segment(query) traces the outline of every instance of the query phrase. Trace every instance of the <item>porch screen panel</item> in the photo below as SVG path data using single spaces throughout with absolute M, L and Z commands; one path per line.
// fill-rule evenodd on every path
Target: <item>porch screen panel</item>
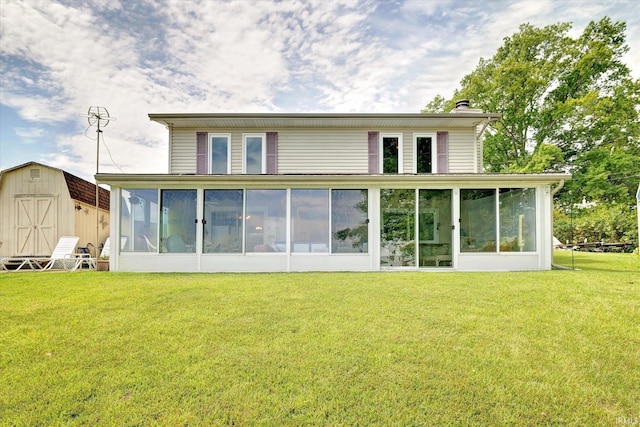
M 122 189 L 122 193 L 120 215 L 120 230 L 121 252 L 158 252 L 158 189 Z
M 462 189 L 460 192 L 460 232 L 461 252 L 496 252 L 496 237 L 497 233 L 496 224 L 496 189 Z
M 329 253 L 329 191 L 325 189 L 291 189 L 291 251 L 299 253 Z
M 286 190 L 282 189 L 259 189 L 248 189 L 246 193 L 245 234 L 245 252 L 284 252 L 286 248 Z
M 203 226 L 203 253 L 238 253 L 242 252 L 243 208 L 243 190 L 204 190 L 204 219 L 206 222 Z
M 536 250 L 536 219 L 535 188 L 523 188 L 519 189 L 507 188 L 501 188 L 499 199 L 500 247 L 500 252 L 530 252 Z
M 382 189 L 380 197 L 381 215 L 380 258 L 381 266 L 415 266 L 415 218 L 416 214 L 415 205 L 415 189 Z
M 195 252 L 196 228 L 196 190 L 161 190 L 161 216 L 160 239 L 160 252 L 178 253 Z
M 344 190 L 331 190 L 331 247 L 332 253 L 368 253 L 368 194 L 367 190 L 348 189 Z

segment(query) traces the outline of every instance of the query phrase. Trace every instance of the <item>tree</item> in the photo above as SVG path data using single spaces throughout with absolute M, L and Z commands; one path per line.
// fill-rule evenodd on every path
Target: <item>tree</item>
M 504 39 L 504 43 L 491 59 L 480 59 L 477 68 L 462 79 L 460 89 L 456 90 L 449 101 L 438 95 L 422 111 L 448 111 L 454 108 L 456 99 L 471 99 L 473 107 L 502 114 L 502 118 L 491 125 L 485 134 L 484 149 L 485 170 L 492 172 L 527 172 L 568 171 L 574 176 L 560 192 L 560 200 L 566 205 L 583 200 L 625 206 L 630 215 L 640 174 L 640 80 L 634 80 L 622 59 L 629 49 L 625 42 L 626 24 L 606 17 L 597 22 L 591 22 L 577 39 L 569 37 L 570 23 L 563 23 L 537 28 L 529 24 L 522 24 L 517 33 Z
M 502 114 L 502 118 L 490 126 L 485 136 L 484 147 L 485 170 L 492 172 L 523 172 L 568 171 L 574 173 L 578 179 L 567 184 L 563 195 L 574 200 L 588 199 L 599 200 L 605 194 L 610 198 L 628 198 L 640 172 L 640 136 L 639 110 L 640 102 L 640 82 L 632 79 L 628 68 L 622 61 L 622 57 L 628 50 L 625 40 L 626 23 L 614 22 L 606 17 L 598 22 L 591 22 L 579 38 L 573 39 L 567 35 L 572 25 L 563 23 L 537 28 L 529 24 L 521 25 L 518 33 L 504 39 L 504 43 L 491 59 L 481 59 L 475 70 L 463 78 L 452 99 L 446 101 L 438 94 L 422 112 L 447 111 L 453 109 L 457 99 L 470 99 L 477 108 Z M 594 173 L 602 173 L 601 168 L 594 168 L 594 160 L 601 157 L 593 152 L 610 153 L 609 167 L 612 172 L 605 180 L 592 178 Z

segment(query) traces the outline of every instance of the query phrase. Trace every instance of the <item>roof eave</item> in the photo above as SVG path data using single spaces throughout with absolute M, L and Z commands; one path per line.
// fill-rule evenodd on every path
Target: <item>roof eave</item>
M 142 185 L 150 187 L 161 185 L 177 186 L 192 185 L 221 185 L 226 186 L 290 184 L 295 185 L 325 185 L 329 183 L 338 183 L 346 185 L 377 186 L 387 185 L 396 187 L 400 185 L 460 185 L 464 184 L 476 187 L 480 185 L 490 186 L 521 185 L 538 185 L 551 184 L 571 179 L 571 175 L 562 173 L 542 173 L 538 174 L 443 174 L 425 175 L 411 174 L 389 175 L 347 174 L 292 174 L 270 175 L 207 175 L 185 174 L 100 174 L 95 176 L 99 183 L 115 186 Z

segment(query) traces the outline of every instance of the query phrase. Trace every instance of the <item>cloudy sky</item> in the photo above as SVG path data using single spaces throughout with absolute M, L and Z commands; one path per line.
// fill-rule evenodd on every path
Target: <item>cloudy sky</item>
M 82 116 L 90 106 L 104 106 L 115 119 L 104 128 L 100 156 L 100 172 L 167 173 L 167 131 L 160 125 L 149 121 L 147 113 L 229 112 L 417 112 L 438 93 L 448 99 L 464 75 L 474 70 L 480 58 L 491 58 L 506 36 L 512 36 L 525 21 L 539 27 L 560 22 L 573 23 L 572 36 L 581 34 L 586 24 L 606 16 L 627 23 L 627 41 L 632 49 L 626 60 L 635 78 L 640 78 L 640 1 L 551 1 L 535 0 L 505 1 L 325 0 L 310 1 L 230 0 L 90 0 L 84 1 L 0 0 L 0 170 L 33 161 L 60 168 L 92 181 L 96 166 L 96 133 Z

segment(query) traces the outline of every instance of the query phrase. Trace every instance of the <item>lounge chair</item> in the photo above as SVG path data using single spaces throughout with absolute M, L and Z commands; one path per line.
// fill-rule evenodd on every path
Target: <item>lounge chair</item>
M 20 262 L 18 267 L 13 271 L 18 271 L 25 267 L 28 267 L 33 270 L 51 270 L 55 269 L 72 271 L 78 268 L 80 259 L 75 253 L 76 247 L 79 240 L 79 236 L 62 236 L 59 240 L 50 257 L 13 257 L 4 259 L 2 264 L 16 264 Z

